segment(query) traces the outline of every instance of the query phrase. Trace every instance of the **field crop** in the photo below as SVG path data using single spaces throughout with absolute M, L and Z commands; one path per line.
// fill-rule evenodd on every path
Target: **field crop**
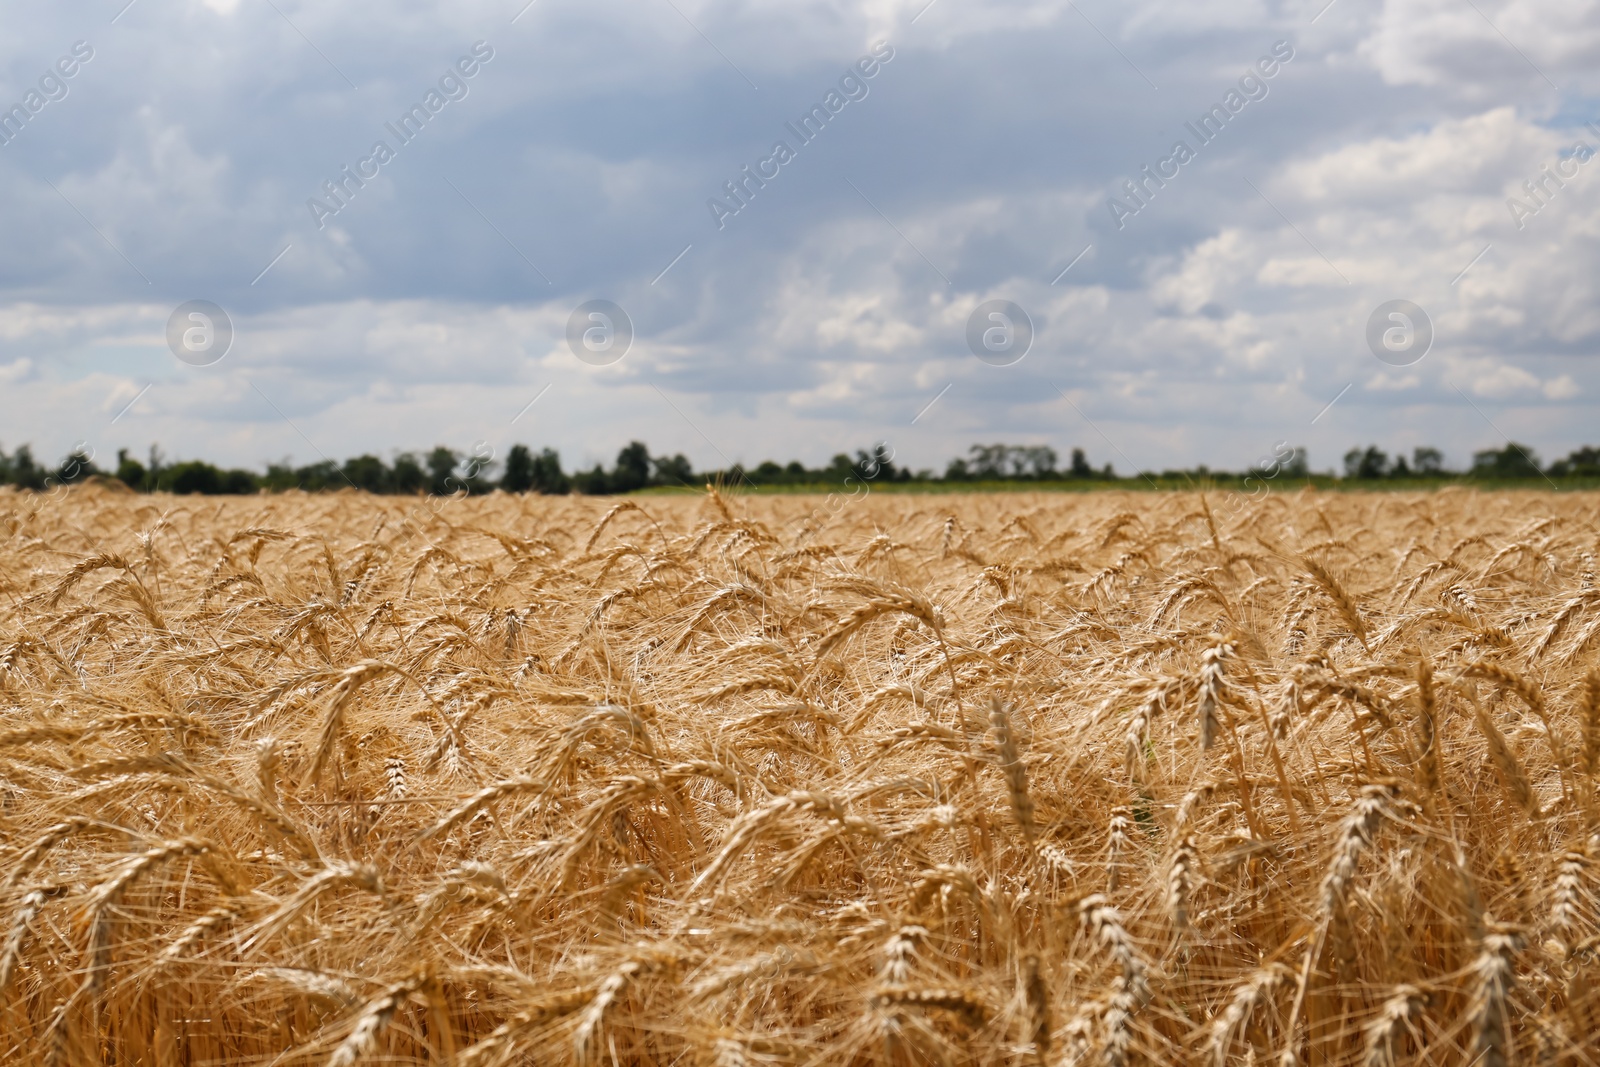
M 855 501 L 707 494 L 621 501 L 503 495 L 433 501 L 299 493 L 222 500 L 132 495 L 91 484 L 52 498 L 0 493 L 0 1062 L 11 1064 L 1022 1064 L 1593 1064 L 1599 1019 L 1600 601 L 1596 496 L 1548 493 L 1276 493 L 1225 520 L 1197 493 L 878 495 Z

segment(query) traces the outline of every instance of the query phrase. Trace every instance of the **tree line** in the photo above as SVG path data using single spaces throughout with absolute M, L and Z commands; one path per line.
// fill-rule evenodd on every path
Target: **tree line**
M 286 462 L 268 464 L 264 472 L 217 466 L 201 460 L 171 461 L 155 446 L 142 461 L 119 449 L 114 467 L 99 468 L 92 455 L 75 451 L 53 466 L 39 462 L 26 444 L 9 453 L 0 447 L 0 484 L 37 491 L 98 477 L 117 480 L 133 491 L 217 495 L 295 490 L 328 491 L 350 488 L 378 494 L 429 495 L 479 494 L 496 490 L 518 493 L 601 495 L 631 492 L 652 487 L 698 486 L 710 481 L 728 485 L 796 487 L 865 483 L 1122 482 L 1110 463 L 1095 469 L 1082 448 L 1072 448 L 1064 465 L 1056 450 L 1046 445 L 974 444 L 940 473 L 898 466 L 887 443 L 835 456 L 823 467 L 808 467 L 797 461 L 696 471 L 684 454 L 652 455 L 644 442 L 632 441 L 620 450 L 613 465 L 566 471 L 558 450 L 514 444 L 501 459 L 483 445 L 465 453 L 442 445 L 425 452 L 400 452 L 389 461 L 372 454 L 295 466 Z M 1529 447 L 1509 441 L 1503 448 L 1477 451 L 1468 471 L 1447 470 L 1440 450 L 1425 446 L 1392 456 L 1375 445 L 1350 449 L 1343 457 L 1345 481 L 1473 477 L 1495 480 L 1600 476 L 1600 448 L 1585 446 L 1544 467 Z M 1243 479 L 1252 473 L 1213 470 L 1203 467 L 1140 472 L 1136 478 L 1178 485 Z M 1303 448 L 1295 448 L 1281 471 L 1296 479 L 1312 477 Z
M 499 489 L 513 493 L 609 495 L 665 486 L 699 486 L 708 481 L 749 486 L 816 486 L 840 484 L 851 478 L 869 482 L 1116 480 L 1110 464 L 1095 471 L 1081 449 L 1072 449 L 1066 469 L 1058 469 L 1059 455 L 1049 446 L 973 445 L 966 457 L 951 461 L 942 477 L 929 470 L 914 471 L 896 464 L 891 446 L 885 445 L 834 455 L 826 466 L 808 467 L 798 461 L 697 471 L 683 454 L 652 455 L 644 442 L 632 441 L 620 450 L 613 465 L 566 471 L 558 451 L 513 444 L 502 460 L 481 446 L 468 453 L 440 445 L 425 453 L 401 452 L 388 461 L 368 453 L 340 462 L 325 460 L 306 465 L 268 464 L 264 473 L 238 468 L 223 468 L 201 460 L 171 462 L 154 446 L 143 461 L 119 449 L 115 466 L 102 469 L 88 453 L 74 452 L 52 467 L 39 462 L 26 444 L 8 454 L 0 447 L 0 483 L 36 491 L 98 477 L 116 479 L 134 491 L 216 495 L 293 490 L 322 491 L 350 488 L 379 494 L 432 495 L 475 494 Z
M 1542 467 L 1534 449 L 1509 440 L 1502 448 L 1476 451 L 1465 475 L 1498 480 L 1600 476 L 1600 449 L 1590 446 L 1579 448 L 1564 458 Z M 1425 446 L 1414 448 L 1409 463 L 1402 452 L 1392 457 L 1375 445 L 1353 448 L 1343 456 L 1345 478 L 1359 480 L 1449 476 L 1458 473 L 1446 469 L 1440 449 Z

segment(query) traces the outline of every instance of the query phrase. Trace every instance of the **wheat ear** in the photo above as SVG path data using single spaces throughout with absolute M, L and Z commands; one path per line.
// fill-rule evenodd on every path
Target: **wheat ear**
M 991 721 L 995 738 L 995 748 L 999 765 L 1007 784 L 1008 797 L 1013 815 L 1026 840 L 1030 845 L 1034 842 L 1036 834 L 1034 819 L 1035 807 L 1028 790 L 1027 775 L 1011 724 L 1010 714 L 1001 698 L 997 696 L 991 702 Z
M 427 979 L 418 976 L 395 985 L 365 1004 L 350 1033 L 335 1050 L 328 1060 L 326 1067 L 351 1067 L 375 1049 L 378 1036 L 386 1029 L 396 1013 L 421 987 Z
M 1475 1062 L 1483 1067 L 1507 1067 L 1510 1041 L 1510 1019 L 1507 1001 L 1515 982 L 1514 954 L 1521 946 L 1520 938 L 1508 928 L 1489 922 L 1488 930 L 1480 941 L 1479 952 L 1470 967 L 1475 982 L 1469 1009 L 1477 1054 Z

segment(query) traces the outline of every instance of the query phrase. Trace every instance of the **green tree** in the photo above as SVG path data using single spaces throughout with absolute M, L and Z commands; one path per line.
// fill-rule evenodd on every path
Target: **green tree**
M 1600 450 L 1592 446 L 1585 446 L 1571 452 L 1567 457 L 1550 464 L 1549 473 L 1556 476 L 1572 475 L 1593 477 L 1600 474 Z
M 294 472 L 297 486 L 307 491 L 323 491 L 342 488 L 349 485 L 339 465 L 330 459 L 321 461 L 298 468 Z
M 983 445 L 973 444 L 968 451 L 967 466 L 971 477 L 982 480 L 998 480 L 1006 477 L 1006 464 L 1009 448 L 1002 444 Z
M 416 456 L 408 451 L 396 456 L 392 470 L 392 482 L 397 492 L 411 495 L 421 492 L 427 484 L 427 476 Z
M 669 457 L 657 457 L 652 460 L 655 480 L 658 484 L 675 485 L 692 485 L 696 478 L 690 461 L 680 453 Z
M 459 460 L 459 454 L 445 446 L 437 446 L 428 453 L 426 461 L 429 479 L 428 490 L 432 495 L 441 496 L 450 495 L 461 487 L 454 477 Z
M 1483 450 L 1473 453 L 1472 473 L 1479 476 L 1495 478 L 1518 478 L 1537 477 L 1542 473 L 1535 454 L 1532 450 L 1515 442 L 1508 442 L 1504 448 Z
M 372 493 L 387 493 L 392 487 L 392 475 L 388 466 L 378 457 L 368 454 L 364 454 L 345 461 L 342 468 L 343 480 L 357 488 Z
M 91 456 L 80 447 L 68 454 L 53 473 L 53 477 L 58 483 L 71 484 L 85 479 L 92 475 L 101 473 L 93 464 Z
M 1386 477 L 1390 474 L 1392 465 L 1389 456 L 1374 444 L 1363 450 L 1357 446 L 1344 455 L 1345 476 L 1349 478 L 1364 479 L 1373 479 Z
M 617 492 L 630 492 L 647 486 L 651 480 L 651 459 L 647 446 L 640 441 L 633 441 L 619 451 L 614 472 L 611 479 L 611 490 Z
M 197 494 L 213 495 L 221 492 L 222 480 L 221 473 L 214 465 L 201 461 L 185 461 L 167 468 L 162 472 L 161 489 L 180 495 Z
M 490 472 L 494 464 L 494 450 L 484 442 L 477 442 L 471 452 L 462 457 L 464 462 L 456 480 L 458 487 L 464 487 L 471 495 L 490 491 L 496 486 Z
M 20 445 L 11 458 L 11 483 L 21 488 L 39 490 L 44 488 L 46 472 L 34 460 L 30 445 Z
M 1436 475 L 1443 472 L 1443 454 L 1439 449 L 1427 446 L 1419 446 L 1413 449 L 1412 460 L 1412 467 L 1416 473 L 1426 475 Z
M 856 460 L 853 466 L 855 475 L 863 481 L 905 481 L 909 474 L 896 468 L 892 458 L 892 450 L 886 442 L 879 442 L 870 450 L 858 450 Z
M 242 469 L 229 469 L 223 473 L 222 484 L 222 492 L 230 494 L 243 495 L 252 494 L 260 491 L 260 480 L 253 472 Z
M 829 466 L 823 470 L 824 481 L 833 482 L 842 482 L 854 474 L 854 463 L 846 453 L 838 453 L 831 458 Z
M 1053 478 L 1058 476 L 1057 467 L 1059 456 L 1053 448 L 1041 445 L 1017 449 L 1017 456 L 1012 459 L 1013 466 L 1037 479 Z
M 606 472 L 600 464 L 596 463 L 592 469 L 587 471 L 579 470 L 574 472 L 571 481 L 578 492 L 588 495 L 597 495 L 612 492 L 614 487 L 612 476 Z
M 144 465 L 131 458 L 127 449 L 119 449 L 117 456 L 118 464 L 115 474 L 116 478 L 135 491 L 141 491 L 147 488 L 146 482 L 147 471 Z
M 505 466 L 500 482 L 500 487 L 509 493 L 525 493 L 535 487 L 535 461 L 531 451 L 526 445 L 516 444 L 511 447 L 507 455 Z
M 552 495 L 566 494 L 571 490 L 572 482 L 563 471 L 559 454 L 556 450 L 545 448 L 533 459 L 533 485 L 541 494 Z

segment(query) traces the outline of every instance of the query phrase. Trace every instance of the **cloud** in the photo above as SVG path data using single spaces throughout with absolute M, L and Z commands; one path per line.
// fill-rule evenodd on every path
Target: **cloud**
M 24 358 L 20 358 L 0 366 L 0 384 L 11 385 L 25 380 L 33 370 L 33 364 L 31 360 Z
M 1600 51 L 1600 5 L 1594 0 L 1517 0 L 1460 5 L 1451 0 L 1387 0 L 1358 49 L 1391 85 L 1415 85 L 1474 100 L 1503 98 L 1506 91 L 1562 88 L 1566 91 L 1594 91 Z
M 1600 164 L 1587 163 L 1519 226 L 1506 202 L 1589 141 L 1600 19 L 1591 0 L 1480 4 L 1488 18 L 1445 0 L 1334 6 L 1318 22 L 1272 5 L 1148 2 L 1126 6 L 1019 0 L 979 8 L 940 0 L 782 0 L 770 4 L 552 5 L 423 3 L 392 9 L 203 2 L 160 11 L 137 4 L 112 26 L 56 5 L 0 44 L 6 84 L 24 86 L 76 40 L 91 40 L 96 57 L 1 155 L 12 237 L 0 251 L 0 399 L 9 437 L 57 455 L 79 439 L 232 462 L 524 439 L 593 462 L 635 436 L 706 462 L 796 456 L 815 460 L 886 437 L 915 465 L 936 466 L 977 439 L 1047 440 L 1118 464 L 1239 466 L 1288 438 L 1330 461 L 1352 442 L 1404 437 L 1461 455 L 1496 439 L 1456 390 L 1550 455 L 1586 440 L 1599 378 L 1590 368 L 1600 340 Z M 1216 100 L 1280 38 L 1297 53 L 1249 109 L 1122 230 L 1110 224 L 1105 202 L 1120 183 L 1183 136 L 1197 101 Z M 705 207 L 880 39 L 896 57 L 721 231 Z M 321 230 L 305 207 L 480 40 L 496 57 Z M 1375 362 L 1363 339 L 1371 310 L 1393 297 L 1421 303 L 1436 328 L 1432 352 L 1402 373 Z M 167 315 L 190 298 L 221 303 L 237 327 L 233 351 L 213 368 L 180 365 L 164 348 Z M 1013 368 L 980 364 L 965 347 L 966 317 L 985 299 L 1016 300 L 1036 322 L 1035 348 Z M 565 348 L 567 315 L 593 297 L 622 303 L 638 333 L 625 361 L 588 368 Z

